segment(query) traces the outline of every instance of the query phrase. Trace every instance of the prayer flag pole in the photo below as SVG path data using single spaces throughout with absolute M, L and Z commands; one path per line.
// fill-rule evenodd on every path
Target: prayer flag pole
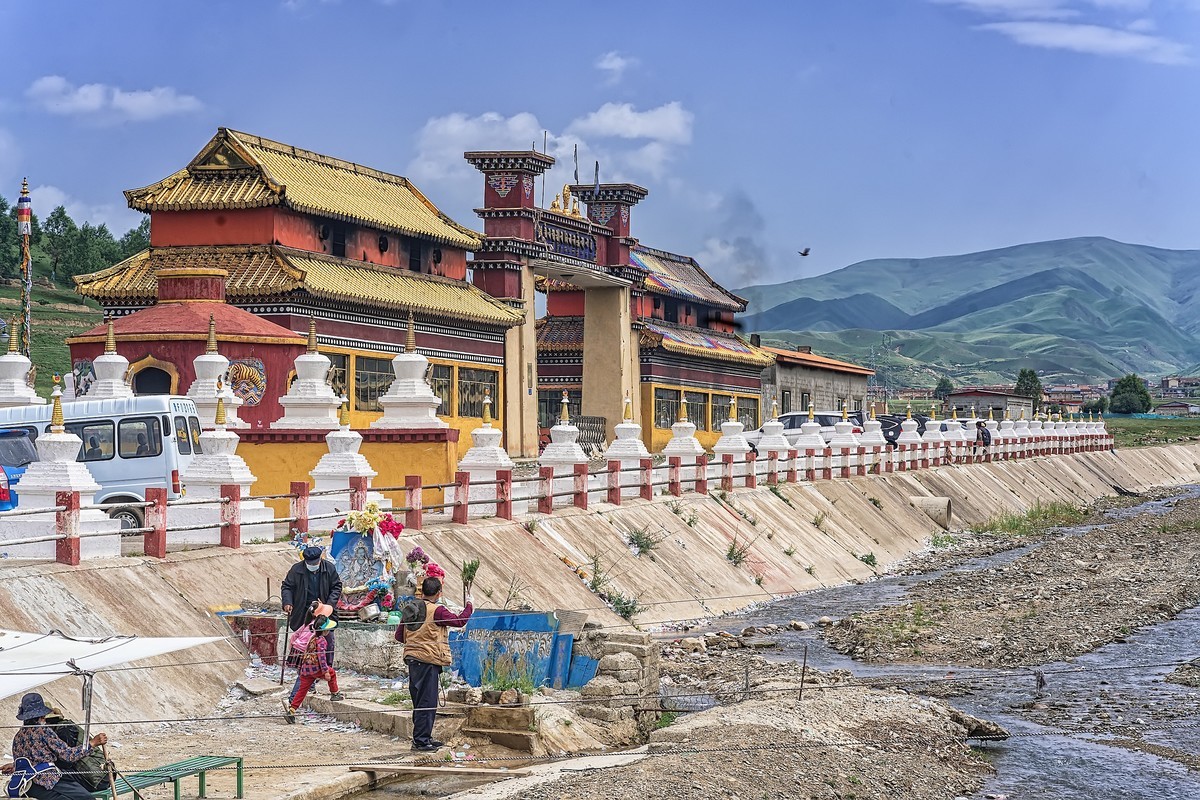
M 23 179 L 22 186 L 17 206 L 18 233 L 21 237 L 21 253 L 22 289 L 21 304 L 23 319 L 21 353 L 28 357 L 30 353 L 32 269 L 30 249 L 30 240 L 32 232 L 32 211 L 27 179 Z

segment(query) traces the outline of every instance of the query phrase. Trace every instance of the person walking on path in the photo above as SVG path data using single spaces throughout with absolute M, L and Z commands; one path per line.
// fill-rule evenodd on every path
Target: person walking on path
M 288 624 L 291 631 L 297 631 L 309 621 L 310 608 L 314 600 L 336 608 L 342 593 L 342 582 L 333 563 L 323 558 L 323 549 L 314 545 L 303 549 L 303 560 L 290 568 L 281 585 L 281 599 L 283 612 L 288 615 Z
M 323 619 L 318 623 L 314 623 L 314 634 L 307 644 L 300 659 L 298 684 L 289 698 L 284 701 L 287 724 L 294 724 L 296 711 L 300 706 L 314 683 L 318 680 L 324 680 L 328 683 L 332 700 L 339 700 L 344 698 L 338 687 L 337 675 L 328 657 L 328 640 L 337 624 L 333 619 Z
M 976 422 L 976 435 L 973 450 L 973 456 L 977 461 L 981 457 L 986 457 L 991 441 L 991 433 L 987 428 L 984 421 L 980 420 Z
M 102 733 L 92 736 L 90 740 L 72 748 L 60 738 L 53 727 L 46 725 L 46 718 L 54 712 L 38 693 L 28 693 L 22 697 L 16 718 L 23 723 L 14 736 L 11 753 L 18 765 L 24 760 L 35 771 L 25 796 L 42 800 L 90 800 L 92 793 L 78 782 L 65 780 L 60 769 L 55 765 L 55 761 L 78 762 L 87 757 L 93 748 L 105 745 L 108 737 Z
M 453 663 L 448 641 L 450 627 L 460 628 L 466 625 L 473 611 L 473 601 L 469 592 L 465 597 L 465 609 L 458 615 L 440 603 L 443 587 L 440 579 L 426 576 L 421 585 L 422 598 L 417 601 L 417 618 L 397 626 L 395 639 L 404 645 L 404 660 L 409 674 L 409 691 L 413 706 L 413 750 L 419 752 L 434 752 L 445 744 L 432 738 L 438 700 L 440 678 L 443 668 Z

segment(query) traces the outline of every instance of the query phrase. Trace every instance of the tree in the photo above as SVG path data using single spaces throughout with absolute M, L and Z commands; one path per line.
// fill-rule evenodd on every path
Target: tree
M 948 377 L 942 377 L 939 380 L 934 391 L 934 396 L 940 400 L 945 401 L 950 393 L 954 390 L 953 384 Z
M 104 224 L 95 227 L 86 222 L 78 229 L 75 237 L 74 262 L 68 265 L 69 274 L 74 275 L 84 274 L 104 269 L 120 261 L 120 247 Z
M 150 243 L 150 216 L 145 216 L 136 228 L 132 228 L 123 235 L 118 242 L 120 250 L 120 259 L 124 260 L 149 247 Z
M 1147 413 L 1151 408 L 1153 402 L 1143 380 L 1137 374 L 1131 373 L 1118 380 L 1113 389 L 1110 404 L 1111 412 L 1121 414 Z
M 1083 404 L 1081 410 L 1085 413 L 1103 413 L 1109 410 L 1109 399 L 1107 395 L 1103 395 L 1098 398 Z
M 1044 392 L 1042 384 L 1035 371 L 1031 369 L 1023 369 L 1019 372 L 1013 394 L 1032 398 L 1035 413 L 1040 411 Z
M 19 272 L 19 240 L 15 218 L 9 214 L 10 207 L 7 200 L 0 195 L 0 277 L 11 278 L 16 276 Z
M 55 280 L 60 273 L 60 266 L 71 263 L 78 243 L 78 228 L 61 204 L 47 217 L 43 230 L 44 239 L 43 243 L 44 249 L 51 259 L 51 279 Z

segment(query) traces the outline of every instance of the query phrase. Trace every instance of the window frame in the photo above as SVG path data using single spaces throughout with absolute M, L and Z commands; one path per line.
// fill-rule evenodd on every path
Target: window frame
M 682 396 L 681 390 L 668 387 L 655 387 L 653 393 L 653 423 L 655 428 L 669 430 L 678 419 L 680 400 Z
M 688 390 L 684 390 L 683 396 L 687 403 L 688 420 L 695 425 L 698 431 L 709 431 L 709 410 L 711 398 L 711 394 L 707 392 Z M 703 403 L 692 401 L 692 397 L 703 397 Z M 701 408 L 701 413 L 697 413 L 697 408 Z
M 85 463 L 89 463 L 114 460 L 117 452 L 116 427 L 112 420 L 84 420 L 86 421 L 70 422 L 65 424 L 64 429 L 68 432 L 72 433 L 81 439 L 81 445 L 76 460 Z M 83 434 L 92 428 L 104 428 L 108 429 L 109 442 L 111 446 L 108 455 L 97 458 L 86 458 L 87 444 L 87 438 Z M 50 431 L 51 425 L 46 425 L 46 432 Z
M 392 369 L 391 359 L 382 359 L 371 356 L 355 355 L 353 364 L 354 380 L 354 410 L 378 413 L 384 411 L 378 401 L 388 390 L 396 378 Z M 370 368 L 371 363 L 384 365 L 385 369 Z M 368 374 L 376 377 L 368 380 L 363 377 Z M 382 380 L 383 376 L 391 376 L 386 380 Z
M 455 384 L 457 399 L 457 417 L 476 418 L 483 418 L 483 399 L 485 395 L 483 389 L 490 389 L 493 411 L 492 415 L 494 419 L 496 406 L 499 401 L 500 374 L 498 370 L 461 366 L 456 369 Z M 479 413 L 466 413 L 474 410 L 477 403 Z M 468 391 L 464 391 L 464 386 L 468 384 L 472 385 Z M 475 385 L 479 386 L 477 397 L 475 393 Z M 483 376 L 487 376 L 485 380 L 479 380 Z
M 177 453 L 180 455 L 192 455 L 191 436 L 188 427 L 187 417 L 184 415 L 177 415 L 174 421 L 174 425 L 176 432 L 176 441 Z
M 119 419 L 117 423 L 115 445 L 117 456 L 123 460 L 130 460 L 146 458 L 156 458 L 162 456 L 164 449 L 164 445 L 161 421 L 156 415 L 127 417 Z M 126 455 L 122 450 L 122 429 L 128 425 L 145 424 L 149 420 L 151 429 L 156 431 L 157 453 L 152 451 L 138 456 L 135 445 L 134 454 Z M 155 440 L 148 435 L 152 449 Z M 134 440 L 136 444 L 136 433 Z

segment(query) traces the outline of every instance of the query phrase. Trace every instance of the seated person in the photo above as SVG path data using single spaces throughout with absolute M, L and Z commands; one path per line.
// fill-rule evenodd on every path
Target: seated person
M 97 437 L 93 435 L 88 438 L 88 446 L 84 454 L 85 460 L 101 459 L 105 457 L 99 445 Z
M 150 454 L 150 448 L 145 433 L 137 433 L 137 445 L 136 456 L 144 456 Z

